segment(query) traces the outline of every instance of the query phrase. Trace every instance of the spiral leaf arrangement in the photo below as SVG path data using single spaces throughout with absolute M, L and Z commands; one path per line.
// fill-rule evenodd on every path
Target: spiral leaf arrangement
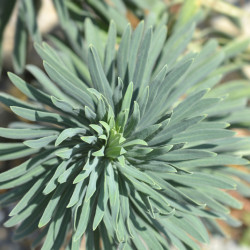
M 237 118 L 230 110 L 230 101 L 223 100 L 213 88 L 220 80 L 220 72 L 215 72 L 223 60 L 223 53 L 218 51 L 216 41 L 209 42 L 199 54 L 190 53 L 182 54 L 191 38 L 194 26 L 189 23 L 177 30 L 166 40 L 167 31 L 165 25 L 149 27 L 142 21 L 133 33 L 129 24 L 124 32 L 117 51 L 116 25 L 111 22 L 105 48 L 96 41 L 88 47 L 88 69 L 73 52 L 63 49 L 59 53 L 47 44 L 36 45 L 36 49 L 44 62 L 44 67 L 48 76 L 35 66 L 27 67 L 37 80 L 37 85 L 31 85 L 12 73 L 8 75 L 16 87 L 28 97 L 29 101 L 23 101 L 4 93 L 0 95 L 1 102 L 10 107 L 13 112 L 25 121 L 12 123 L 9 128 L 0 128 L 0 136 L 17 140 L 20 142 L 0 144 L 0 160 L 11 160 L 30 156 L 23 163 L 16 167 L 0 174 L 0 189 L 11 189 L 0 196 L 0 204 L 5 205 L 18 202 L 10 214 L 11 218 L 4 225 L 8 227 L 18 225 L 14 238 L 18 240 L 28 236 L 40 227 L 40 233 L 33 243 L 33 247 L 43 242 L 42 250 L 59 249 L 64 245 L 69 249 L 79 249 L 83 238 L 87 249 L 169 249 L 173 245 L 180 249 L 199 249 L 197 242 L 208 242 L 208 231 L 223 234 L 215 219 L 222 219 L 235 226 L 239 222 L 230 217 L 228 206 L 241 209 L 241 204 L 224 191 L 228 189 L 235 189 L 238 183 L 241 193 L 246 194 L 250 188 L 238 179 L 229 178 L 233 175 L 248 181 L 250 176 L 225 166 L 229 164 L 248 164 L 247 160 L 239 157 L 231 145 L 238 145 L 239 150 L 250 142 L 234 137 L 234 133 L 226 128 L 230 125 L 224 121 L 237 122 Z M 91 35 L 96 37 L 93 24 L 88 19 L 87 28 Z M 242 102 L 238 109 L 244 110 L 247 102 Z

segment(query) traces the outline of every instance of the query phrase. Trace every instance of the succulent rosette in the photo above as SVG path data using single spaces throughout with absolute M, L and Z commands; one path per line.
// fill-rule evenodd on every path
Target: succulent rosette
M 153 27 L 142 21 L 133 32 L 129 24 L 121 39 L 117 39 L 115 23 L 111 22 L 105 46 L 102 38 L 98 41 L 94 25 L 87 19 L 87 42 L 83 43 L 79 39 L 82 55 L 74 53 L 58 40 L 53 41 L 61 50 L 56 50 L 47 44 L 35 45 L 37 51 L 42 58 L 46 74 L 36 67 L 30 65 L 26 68 L 36 77 L 36 84 L 30 84 L 13 74 L 9 74 L 10 79 L 17 88 L 27 96 L 28 100 L 23 101 L 4 93 L 0 94 L 0 100 L 24 120 L 10 124 L 9 128 L 0 128 L 0 136 L 19 141 L 1 143 L 0 160 L 26 159 L 22 164 L 0 174 L 0 189 L 11 189 L 0 196 L 0 204 L 5 205 L 16 203 L 5 226 L 10 227 L 18 225 L 14 238 L 18 240 L 28 236 L 40 227 L 40 233 L 33 243 L 33 247 L 43 242 L 43 249 L 59 249 L 64 245 L 71 249 L 79 249 L 83 238 L 87 249 L 169 249 L 173 245 L 180 249 L 199 249 L 197 242 L 208 242 L 208 231 L 223 234 L 216 220 L 221 219 L 235 226 L 239 222 L 230 217 L 228 206 L 241 209 L 241 204 L 224 190 L 236 189 L 237 184 L 242 194 L 247 194 L 249 187 L 238 179 L 250 180 L 248 175 L 226 165 L 233 164 L 247 165 L 249 161 L 240 157 L 250 141 L 238 138 L 233 131 L 226 128 L 230 125 L 226 122 L 237 123 L 239 118 L 231 111 L 234 104 L 224 96 L 223 91 L 218 91 L 213 87 L 221 80 L 221 72 L 217 70 L 224 58 L 215 41 L 208 42 L 199 54 L 187 52 L 186 47 L 191 39 L 194 28 L 191 22 L 178 29 L 166 40 L 167 30 L 163 23 Z M 237 108 L 239 112 L 248 112 L 245 100 L 240 100 Z

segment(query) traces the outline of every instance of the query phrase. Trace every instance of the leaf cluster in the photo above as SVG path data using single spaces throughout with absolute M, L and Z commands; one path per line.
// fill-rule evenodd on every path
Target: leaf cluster
M 0 174 L 0 189 L 11 189 L 0 196 L 0 205 L 16 204 L 10 214 L 11 218 L 5 223 L 6 227 L 18 226 L 14 238 L 20 240 L 40 228 L 40 234 L 34 241 L 32 247 L 43 244 L 42 249 L 60 249 L 63 245 L 70 249 L 79 249 L 84 236 L 87 249 L 143 249 L 170 249 L 173 245 L 179 249 L 199 249 L 197 242 L 207 243 L 209 239 L 208 232 L 224 235 L 216 219 L 220 219 L 235 227 L 241 223 L 230 216 L 229 207 L 240 209 L 242 205 L 225 191 L 235 189 L 243 195 L 249 196 L 250 175 L 228 165 L 249 165 L 248 159 L 241 157 L 249 154 L 249 139 L 238 138 L 228 127 L 243 121 L 249 122 L 249 110 L 245 96 L 236 96 L 234 83 L 217 86 L 223 74 L 223 63 L 227 56 L 224 51 L 219 49 L 216 41 L 212 40 L 206 43 L 198 55 L 186 49 L 194 33 L 196 16 L 181 26 L 177 25 L 168 37 L 166 24 L 167 18 L 165 14 L 159 20 L 145 19 L 134 29 L 127 23 L 120 39 L 119 34 L 119 25 L 111 20 L 107 35 L 87 17 L 84 23 L 85 39 L 80 36 L 80 30 L 69 24 L 63 3 L 58 1 L 57 6 L 69 40 L 69 46 L 52 37 L 56 49 L 45 43 L 36 43 L 35 47 L 43 62 L 45 73 L 36 66 L 28 65 L 27 70 L 36 78 L 36 85 L 30 84 L 10 72 L 9 79 L 29 100 L 23 101 L 5 93 L 0 93 L 0 101 L 25 121 L 11 123 L 8 128 L 0 128 L 0 135 L 15 142 L 0 143 L 0 160 L 26 159 L 21 165 Z

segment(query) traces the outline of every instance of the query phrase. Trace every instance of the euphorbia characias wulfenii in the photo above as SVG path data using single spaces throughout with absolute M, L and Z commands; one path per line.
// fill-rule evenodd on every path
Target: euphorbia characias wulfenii
M 36 49 L 44 62 L 45 74 L 35 66 L 27 67 L 37 80 L 36 87 L 24 81 L 14 74 L 9 74 L 10 79 L 16 87 L 28 97 L 28 101 L 22 101 L 5 93 L 0 95 L 1 102 L 10 107 L 13 112 L 28 121 L 11 123 L 9 128 L 1 128 L 0 133 L 2 137 L 19 140 L 17 142 L 1 143 L 0 160 L 11 160 L 29 156 L 21 165 L 0 174 L 0 189 L 11 189 L 0 196 L 0 202 L 4 205 L 16 203 L 5 226 L 10 227 L 18 225 L 14 239 L 22 239 L 40 228 L 40 233 L 32 245 L 43 244 L 42 249 L 60 249 L 63 245 L 70 249 L 79 249 L 83 238 L 87 249 L 168 249 L 172 246 L 182 249 L 199 249 L 197 242 L 209 242 L 208 231 L 222 234 L 216 219 L 222 219 L 233 225 L 238 225 L 237 221 L 230 217 L 228 206 L 241 209 L 241 204 L 224 191 L 234 189 L 238 183 L 242 194 L 249 188 L 233 175 L 248 180 L 250 176 L 226 165 L 232 164 L 247 165 L 248 161 L 240 157 L 230 145 L 238 145 L 238 151 L 247 144 L 243 139 L 235 137 L 233 131 L 226 128 L 230 125 L 225 121 L 237 122 L 237 118 L 231 111 L 231 103 L 223 96 L 218 97 L 218 92 L 212 90 L 222 77 L 215 71 L 223 60 L 223 53 L 219 51 L 215 41 L 208 42 L 199 54 L 189 53 L 182 54 L 191 38 L 194 26 L 190 23 L 177 30 L 166 40 L 167 30 L 165 25 L 149 27 L 142 21 L 133 32 L 129 24 L 119 43 L 116 36 L 116 25 L 111 21 L 105 47 L 97 42 L 89 45 L 87 58 L 88 70 L 82 61 L 81 67 L 76 62 L 77 55 L 58 52 L 47 44 L 36 45 Z M 246 103 L 242 101 L 239 110 L 244 110 Z

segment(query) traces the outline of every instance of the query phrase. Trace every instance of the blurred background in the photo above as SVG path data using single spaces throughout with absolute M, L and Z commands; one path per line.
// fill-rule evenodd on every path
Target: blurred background
M 154 12 L 156 16 L 164 10 L 168 15 L 168 27 L 170 31 L 175 25 L 186 21 L 202 10 L 202 17 L 198 19 L 198 23 L 192 43 L 189 45 L 189 49 L 199 52 L 202 45 L 209 39 L 216 38 L 227 54 L 228 59 L 222 69 L 226 76 L 221 82 L 230 82 L 230 87 L 235 89 L 235 97 L 242 96 L 250 97 L 250 48 L 249 44 L 250 32 L 250 0 L 142 0 L 136 0 L 124 1 L 123 7 L 119 8 L 115 5 L 121 1 L 114 0 L 103 0 L 108 9 L 102 9 L 97 0 L 66 0 L 71 19 L 76 23 L 80 31 L 86 17 L 90 17 L 102 25 L 103 29 L 107 29 L 109 20 L 114 19 L 120 26 L 122 31 L 123 23 L 129 20 L 134 28 L 142 18 Z M 45 0 L 35 1 L 15 0 L 0 0 L 0 91 L 9 93 L 20 98 L 25 98 L 19 91 L 12 86 L 7 77 L 7 71 L 13 71 L 30 83 L 34 80 L 32 76 L 25 68 L 25 64 L 34 64 L 42 68 L 42 62 L 33 48 L 33 42 L 39 42 L 45 40 L 53 45 L 53 36 L 62 39 L 70 32 L 65 22 L 61 17 L 56 5 L 57 1 Z M 242 221 L 242 225 L 234 228 L 220 222 L 228 236 L 227 240 L 216 236 L 211 237 L 211 243 L 202 249 L 213 250 L 250 249 L 250 198 L 250 194 L 245 194 L 244 197 L 236 193 L 231 193 L 243 203 L 243 211 L 232 210 L 233 216 Z M 2 226 L 12 208 L 0 208 L 0 250 L 19 250 L 30 249 L 30 243 L 28 239 L 18 242 L 12 241 L 13 229 L 7 229 Z M 9 122 L 17 119 L 4 107 L 0 105 L 0 127 L 6 127 Z M 235 129 L 239 135 L 250 136 L 250 122 L 244 122 Z M 0 162 L 0 172 L 17 165 L 18 162 Z M 233 166 L 242 170 L 242 166 Z

